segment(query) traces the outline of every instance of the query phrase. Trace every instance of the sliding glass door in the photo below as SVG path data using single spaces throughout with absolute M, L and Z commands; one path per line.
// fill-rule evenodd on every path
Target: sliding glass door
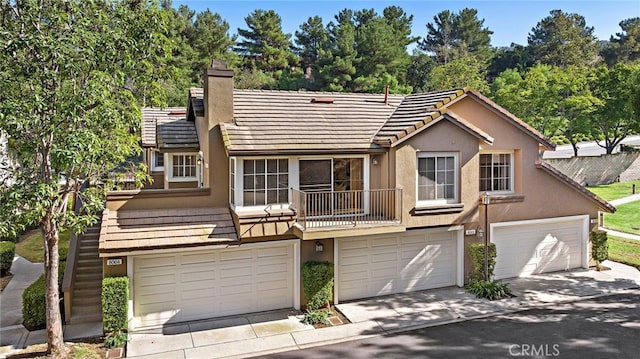
M 307 211 L 310 215 L 319 216 L 357 214 L 363 212 L 364 204 L 364 158 L 332 158 L 330 159 L 318 159 L 300 160 L 299 165 L 300 173 L 299 178 L 300 190 L 307 193 Z

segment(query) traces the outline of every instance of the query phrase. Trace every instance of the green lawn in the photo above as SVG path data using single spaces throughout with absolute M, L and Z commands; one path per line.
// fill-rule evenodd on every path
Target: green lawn
M 640 180 L 636 181 L 624 182 L 618 182 L 607 185 L 605 185 L 588 187 L 586 188 L 600 197 L 608 201 L 632 195 L 632 185 L 636 183 L 636 189 L 637 193 L 640 193 Z
M 40 229 L 36 229 L 28 232 L 23 235 L 20 241 L 16 245 L 16 252 L 17 254 L 33 263 L 40 263 L 44 262 L 44 250 L 42 233 Z M 70 238 L 70 231 L 60 232 L 59 250 L 68 249 Z
M 616 206 L 616 212 L 612 214 L 605 214 L 604 221 L 604 226 L 611 229 L 634 234 L 640 234 L 640 201 L 636 201 Z
M 622 238 L 610 235 L 608 236 L 609 252 L 609 259 L 613 261 L 635 266 L 636 268 L 640 269 L 640 241 Z

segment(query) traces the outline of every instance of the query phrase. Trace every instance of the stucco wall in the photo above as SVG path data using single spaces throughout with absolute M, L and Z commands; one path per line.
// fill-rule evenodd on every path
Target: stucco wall
M 323 239 L 318 241 L 312 240 L 301 241 L 300 252 L 300 263 L 301 267 L 306 261 L 328 261 L 333 263 L 334 243 L 334 239 Z M 304 290 L 302 272 L 300 272 L 300 302 L 302 307 L 306 306 L 306 299 L 304 294 Z M 321 252 L 316 252 L 315 247 L 316 242 L 322 243 L 325 249 Z
M 609 155 L 593 156 L 583 156 L 578 157 L 544 160 L 565 174 L 583 185 L 593 185 L 608 184 L 617 181 L 628 181 L 640 179 L 640 152 L 632 151 L 634 152 L 623 152 Z
M 403 201 L 403 222 L 409 227 L 438 226 L 456 223 L 464 223 L 477 220 L 477 202 L 479 190 L 478 149 L 478 139 L 447 121 L 443 121 L 408 140 L 392 152 L 394 158 L 395 186 L 402 189 Z M 412 210 L 416 207 L 417 193 L 416 183 L 417 173 L 417 157 L 420 152 L 453 152 L 458 154 L 459 167 L 458 180 L 459 185 L 458 192 L 460 203 L 464 203 L 464 209 L 462 213 L 458 213 L 434 215 L 411 215 Z

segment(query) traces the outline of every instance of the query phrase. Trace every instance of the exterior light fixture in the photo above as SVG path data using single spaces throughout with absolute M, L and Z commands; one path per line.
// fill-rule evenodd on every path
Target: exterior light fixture
M 324 246 L 322 242 L 320 241 L 316 241 L 315 246 L 315 247 L 316 252 L 323 252 L 324 250 Z
M 374 156 L 372 159 L 372 164 L 377 166 L 379 163 L 378 156 Z

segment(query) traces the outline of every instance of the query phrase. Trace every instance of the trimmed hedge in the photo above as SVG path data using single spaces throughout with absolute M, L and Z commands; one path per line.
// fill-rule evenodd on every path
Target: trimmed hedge
M 302 269 L 303 287 L 306 299 L 308 310 L 312 311 L 329 305 L 333 297 L 333 285 L 334 279 L 333 264 L 327 261 L 322 262 L 310 261 L 303 264 Z
M 22 311 L 24 325 L 29 328 L 43 328 L 46 324 L 46 314 L 45 281 L 45 276 L 43 274 L 23 292 L 22 301 L 23 306 Z M 66 264 L 66 262 L 59 262 L 58 279 L 58 284 L 60 293 L 62 296 L 62 279 Z
M 495 244 L 490 242 L 488 245 L 488 272 L 489 278 L 484 279 L 484 243 L 473 243 L 469 245 L 469 252 L 473 265 L 474 270 L 472 278 L 478 280 L 488 280 L 493 277 L 496 261 L 496 257 L 497 253 Z
M 12 242 L 4 241 L 0 243 L 0 275 L 4 275 L 6 273 L 10 271 L 13 261 L 15 254 L 15 244 Z
M 608 239 L 607 232 L 600 230 L 595 230 L 590 232 L 590 239 L 592 243 L 592 258 L 600 264 L 603 261 L 608 259 L 609 248 L 608 243 Z
M 22 314 L 25 326 L 29 328 L 39 328 L 46 325 L 46 311 L 45 288 L 45 278 L 43 273 L 37 280 L 24 290 L 22 297 Z
M 104 278 L 102 282 L 102 296 L 101 300 L 102 304 L 103 321 L 103 325 L 106 332 L 113 332 L 121 330 L 127 330 L 128 316 L 129 286 L 128 276 L 122 277 L 112 277 Z

